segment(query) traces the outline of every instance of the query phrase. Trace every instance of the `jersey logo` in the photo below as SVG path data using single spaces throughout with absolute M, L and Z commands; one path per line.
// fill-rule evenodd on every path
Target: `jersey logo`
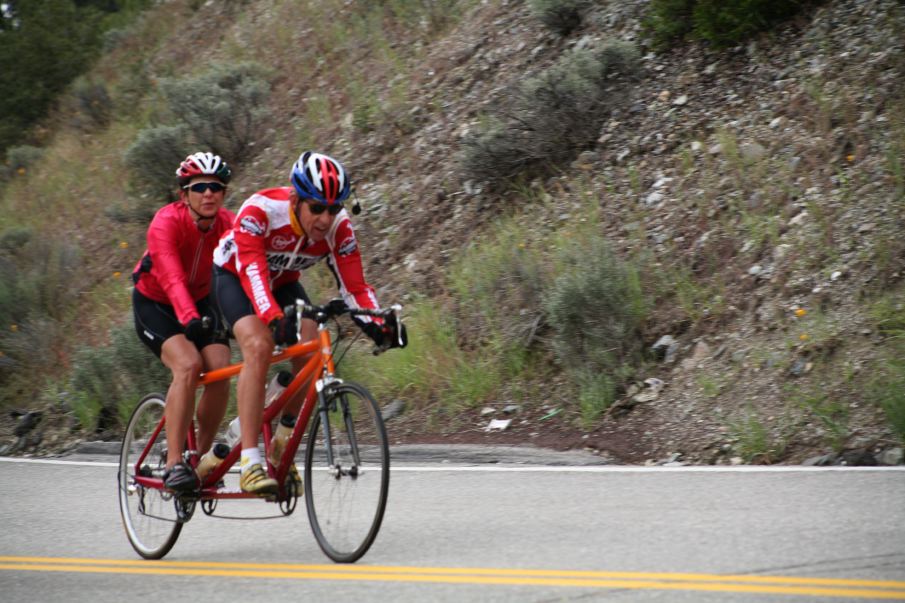
M 257 263 L 251 263 L 246 270 L 246 275 L 250 282 L 255 304 L 258 308 L 261 314 L 270 309 L 271 305 L 268 298 L 265 285 L 261 276 L 259 268 Z
M 252 216 L 244 216 L 240 222 L 240 229 L 243 231 L 252 235 L 259 236 L 263 235 L 265 231 L 264 227 L 258 219 Z
M 357 241 L 354 235 L 351 234 L 339 244 L 337 249 L 337 253 L 341 256 L 346 256 L 354 252 L 357 248 Z
M 293 238 L 278 235 L 271 238 L 271 246 L 277 250 L 281 250 L 286 248 L 293 244 Z

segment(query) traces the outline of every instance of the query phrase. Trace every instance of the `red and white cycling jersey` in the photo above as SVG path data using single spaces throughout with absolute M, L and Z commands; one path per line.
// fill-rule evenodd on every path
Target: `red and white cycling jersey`
M 244 202 L 239 211 L 232 229 L 223 236 L 214 254 L 214 263 L 237 275 L 257 314 L 265 324 L 284 316 L 271 291 L 285 284 L 298 280 L 301 272 L 325 258 L 338 283 L 341 295 L 349 307 L 379 309 L 373 288 L 365 281 L 360 253 L 352 224 L 345 209 L 336 215 L 324 241 L 315 242 L 308 240 L 290 208 L 290 187 L 277 187 L 256 192 Z M 366 317 L 360 317 L 363 322 L 369 322 Z
M 172 306 L 177 318 L 182 325 L 186 325 L 191 319 L 200 317 L 195 302 L 207 296 L 210 289 L 212 265 L 212 254 L 222 235 L 232 227 L 235 215 L 230 210 L 220 208 L 213 224 L 208 231 L 202 232 L 198 227 L 187 205 L 181 201 L 175 201 L 159 209 L 150 223 L 147 233 L 147 249 L 133 271 L 133 278 L 137 290 L 147 298 Z

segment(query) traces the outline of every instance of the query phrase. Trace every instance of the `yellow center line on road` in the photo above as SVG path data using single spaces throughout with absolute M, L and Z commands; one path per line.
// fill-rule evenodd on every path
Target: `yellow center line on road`
M 737 575 L 550 570 L 470 568 L 443 568 L 392 566 L 196 562 L 0 556 L 0 571 L 26 571 L 234 577 L 308 580 L 329 580 L 490 585 L 512 585 L 699 591 L 770 594 L 905 600 L 905 581 Z

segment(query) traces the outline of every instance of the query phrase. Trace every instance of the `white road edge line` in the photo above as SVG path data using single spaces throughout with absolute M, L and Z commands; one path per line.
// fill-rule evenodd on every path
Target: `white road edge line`
M 397 472 L 524 472 L 583 473 L 657 473 L 680 472 L 785 473 L 846 471 L 851 472 L 905 472 L 905 466 L 834 466 L 822 467 L 800 466 L 752 466 L 748 465 L 730 466 L 687 466 L 675 467 L 653 466 L 627 466 L 607 465 L 585 466 L 490 465 L 403 465 L 391 465 L 391 471 Z M 0 462 L 101 467 L 118 467 L 118 463 L 97 461 L 70 461 L 58 459 L 42 459 L 11 457 L 0 457 Z

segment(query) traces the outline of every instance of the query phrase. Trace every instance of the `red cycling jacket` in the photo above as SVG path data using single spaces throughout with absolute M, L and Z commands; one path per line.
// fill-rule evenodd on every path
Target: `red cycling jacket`
M 149 299 L 172 306 L 180 323 L 185 326 L 192 318 L 200 318 L 195 302 L 208 295 L 210 288 L 213 254 L 220 237 L 232 227 L 235 217 L 233 212 L 224 208 L 220 208 L 210 229 L 204 232 L 199 229 L 187 205 L 182 201 L 175 201 L 158 210 L 151 222 L 147 232 L 147 250 L 133 271 L 133 280 L 138 291 Z
M 214 253 L 214 263 L 237 275 L 257 314 L 266 325 L 284 315 L 271 291 L 285 284 L 298 280 L 301 272 L 325 258 L 336 279 L 342 296 L 349 307 L 375 309 L 379 307 L 373 288 L 365 281 L 360 253 L 352 224 L 345 209 L 336 215 L 325 239 L 318 242 L 309 241 L 289 207 L 290 187 L 279 187 L 259 191 L 247 199 L 240 208 L 233 228 L 224 235 Z M 372 322 L 366 317 L 359 317 L 362 322 Z

